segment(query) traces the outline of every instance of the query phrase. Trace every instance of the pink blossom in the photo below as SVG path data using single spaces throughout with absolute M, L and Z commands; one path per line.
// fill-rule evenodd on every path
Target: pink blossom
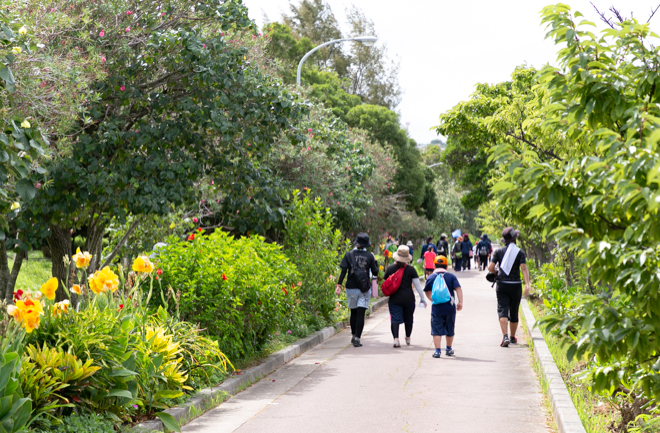
M 311 132 L 313 130 L 310 128 L 308 128 L 308 132 Z
M 311 138 L 313 138 L 313 135 L 311 134 L 308 136 Z
M 214 181 L 212 181 L 211 184 L 214 185 Z
M 130 26 L 125 29 L 126 32 L 130 32 L 131 31 L 131 27 Z
M 330 196 L 334 195 L 332 194 L 334 193 L 330 192 Z
M 237 214 L 241 211 L 237 210 Z
M 55 8 L 51 8 L 50 12 L 52 13 L 55 12 Z
M 341 202 L 337 201 L 337 205 L 341 204 L 339 203 Z
M 161 16 L 165 16 L 165 12 L 163 12 L 162 11 Z
M 120 91 L 124 92 L 123 91 L 125 90 L 125 86 L 123 85 L 120 86 Z
M 259 36 L 262 36 L 262 33 L 259 33 Z
M 311 150 L 311 147 L 308 146 L 307 150 L 309 150 L 307 151 Z
M 127 10 L 126 15 L 131 15 L 134 13 L 132 11 L 128 11 Z
M 41 186 L 41 184 L 39 181 L 36 185 L 36 187 L 38 190 Z
M 206 49 L 206 45 L 204 44 L 202 44 L 204 49 L 205 47 Z
M 198 222 L 198 218 L 194 217 L 193 220 L 194 223 L 197 223 Z
M 247 146 L 250 146 L 250 143 L 247 143 Z
M 101 30 L 99 34 L 100 37 L 104 37 L 105 33 L 104 30 Z
M 106 62 L 106 57 L 101 57 L 101 61 L 104 62 Z

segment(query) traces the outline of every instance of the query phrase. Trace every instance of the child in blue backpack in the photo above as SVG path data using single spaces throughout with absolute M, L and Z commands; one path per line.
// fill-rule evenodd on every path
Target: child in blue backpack
M 455 325 L 456 311 L 461 311 L 463 306 L 463 293 L 458 280 L 455 275 L 447 272 L 448 262 L 446 256 L 438 256 L 435 260 L 435 270 L 426 280 L 424 291 L 428 299 L 432 302 L 431 321 L 432 334 L 434 342 L 435 350 L 432 356 L 439 359 L 441 355 L 441 346 L 442 336 L 444 335 L 446 339 L 446 355 L 451 356 L 455 354 L 452 345 L 455 333 Z M 434 303 L 432 293 L 435 279 L 439 277 L 443 278 L 450 297 L 449 301 L 441 303 Z

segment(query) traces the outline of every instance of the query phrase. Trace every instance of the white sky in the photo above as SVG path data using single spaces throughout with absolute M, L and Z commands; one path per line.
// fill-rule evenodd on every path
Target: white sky
M 477 82 L 495 83 L 508 80 L 516 65 L 526 64 L 537 67 L 555 62 L 557 49 L 551 41 L 544 39 L 545 31 L 540 22 L 539 12 L 545 6 L 560 1 L 542 0 L 476 0 L 466 1 L 426 0 L 327 0 L 341 25 L 345 25 L 345 9 L 355 3 L 374 22 L 380 43 L 386 43 L 391 57 L 400 61 L 399 81 L 404 92 L 401 104 L 397 108 L 401 115 L 402 127 L 409 123 L 409 134 L 419 143 L 427 143 L 438 137 L 430 128 L 437 125 L 439 115 L 470 96 Z M 270 21 L 278 21 L 283 12 L 289 12 L 289 0 L 242 0 L 249 9 L 249 14 L 261 27 L 265 13 Z M 592 0 L 602 12 L 613 4 L 628 16 L 632 10 L 634 16 L 645 22 L 653 6 L 660 4 L 660 0 Z M 600 29 L 604 28 L 588 0 L 563 0 L 562 2 L 581 12 Z M 655 29 L 660 22 L 660 10 L 651 22 Z

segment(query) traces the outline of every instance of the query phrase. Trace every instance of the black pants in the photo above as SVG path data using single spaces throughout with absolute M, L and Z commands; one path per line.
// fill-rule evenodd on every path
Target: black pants
M 454 261 L 454 269 L 458 271 L 461 271 L 462 269 L 462 258 L 455 258 Z
M 514 323 L 519 323 L 519 308 L 522 296 L 522 282 L 512 283 L 508 283 L 498 282 L 496 291 L 498 315 L 499 318 L 508 318 L 509 322 Z
M 464 254 L 463 257 L 464 257 L 463 264 L 463 270 L 467 269 L 470 270 L 471 268 L 471 259 L 469 256 L 469 254 Z
M 352 334 L 358 338 L 360 338 L 363 331 L 365 318 L 366 308 L 358 307 L 350 310 L 350 323 Z
M 486 255 L 479 255 L 479 265 L 480 269 L 484 270 L 487 268 L 488 264 L 488 256 Z

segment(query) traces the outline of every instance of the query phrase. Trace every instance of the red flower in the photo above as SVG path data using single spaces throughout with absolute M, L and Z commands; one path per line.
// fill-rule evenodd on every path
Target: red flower
M 222 277 L 222 278 L 225 282 L 227 279 L 227 278 L 225 274 L 223 272 Z
M 82 401 L 80 397 L 76 396 L 73 396 L 72 399 L 73 401 L 78 403 Z
M 202 228 L 200 228 L 202 227 L 198 228 L 198 232 L 202 232 Z
M 193 234 L 190 234 L 188 238 L 189 241 L 193 241 L 195 238 L 194 232 Z
M 20 289 L 14 292 L 13 293 L 14 299 L 15 301 L 23 299 L 22 298 L 23 292 L 24 291 Z
M 282 289 L 286 296 L 287 294 L 288 296 L 288 292 L 286 288 L 284 287 L 282 287 Z
M 157 275 L 159 276 L 162 275 L 163 272 L 162 269 L 159 268 L 157 271 Z
M 123 309 L 124 305 L 123 304 L 119 304 L 119 310 L 121 311 Z

